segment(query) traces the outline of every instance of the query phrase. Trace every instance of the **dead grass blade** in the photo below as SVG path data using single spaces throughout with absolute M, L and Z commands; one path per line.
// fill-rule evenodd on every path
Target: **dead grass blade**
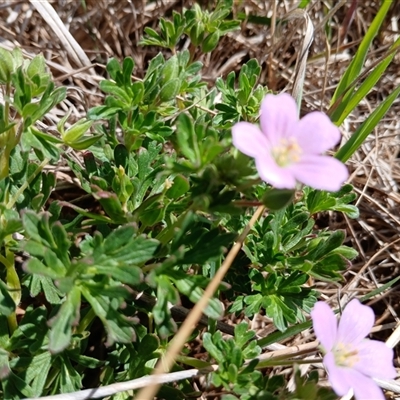
M 292 95 L 295 99 L 299 109 L 301 103 L 303 91 L 305 76 L 306 72 L 307 60 L 310 47 L 314 39 L 314 28 L 311 19 L 306 11 L 302 9 L 296 9 L 285 15 L 287 16 L 282 19 L 288 21 L 295 19 L 304 19 L 305 29 L 301 50 L 296 62 L 294 82 L 293 81 Z
M 92 65 L 86 54 L 78 43 L 68 30 L 50 3 L 46 0 L 40 1 L 30 0 L 31 5 L 39 12 L 45 22 L 47 23 L 57 36 L 69 55 L 79 67 L 87 67 Z M 94 75 L 96 74 L 93 69 L 89 73 Z

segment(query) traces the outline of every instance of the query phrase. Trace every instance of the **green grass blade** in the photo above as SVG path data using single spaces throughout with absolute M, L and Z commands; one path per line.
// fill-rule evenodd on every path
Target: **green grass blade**
M 335 104 L 338 99 L 346 92 L 351 85 L 353 81 L 357 79 L 364 65 L 367 54 L 373 40 L 377 34 L 386 15 L 392 3 L 392 0 L 384 0 L 376 16 L 372 22 L 368 30 L 359 47 L 355 56 L 351 62 L 339 83 L 331 101 L 331 105 Z
M 355 92 L 349 91 L 342 100 L 331 116 L 331 120 L 338 126 L 340 126 L 349 114 L 370 91 L 381 77 L 393 59 L 400 45 L 400 36 L 389 50 L 389 55 L 382 60 L 373 70 Z
M 298 6 L 298 8 L 303 9 L 307 7 L 309 5 L 310 1 L 311 0 L 301 0 Z
M 337 158 L 343 162 L 346 162 L 354 153 L 358 149 L 378 123 L 379 123 L 393 103 L 400 94 L 400 85 L 374 110 L 374 111 L 362 124 L 351 137 L 340 149 L 336 154 L 336 158 Z
M 306 329 L 312 328 L 312 321 L 307 321 L 300 324 L 298 324 L 288 328 L 285 332 L 277 331 L 270 334 L 266 337 L 262 338 L 257 341 L 257 345 L 263 348 L 269 345 L 274 343 L 278 343 L 283 340 L 290 338 L 300 333 Z

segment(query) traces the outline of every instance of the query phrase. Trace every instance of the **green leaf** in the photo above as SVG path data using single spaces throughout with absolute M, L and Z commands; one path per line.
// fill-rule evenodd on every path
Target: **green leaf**
M 383 0 L 380 8 L 374 19 L 371 23 L 359 46 L 357 51 L 350 64 L 343 75 L 332 98 L 331 104 L 335 104 L 346 91 L 350 88 L 352 84 L 358 77 L 364 64 L 369 49 L 373 40 L 378 33 L 379 30 L 392 3 L 392 0 Z
M 31 386 L 34 393 L 34 397 L 39 397 L 43 392 L 44 386 L 45 386 L 52 363 L 52 357 L 50 352 L 47 351 L 40 354 L 35 355 L 32 359 L 26 371 L 25 379 Z
M 63 354 L 58 356 L 59 358 L 60 369 L 59 378 L 60 392 L 65 393 L 74 392 L 81 389 L 82 385 L 82 377 L 80 373 L 73 367 L 70 360 L 66 355 Z
M 175 78 L 170 80 L 162 86 L 159 96 L 161 101 L 166 102 L 173 100 L 179 93 L 181 85 L 181 81 L 179 78 Z
M 77 141 L 72 143 L 68 143 L 70 147 L 71 147 L 76 150 L 85 150 L 92 146 L 100 140 L 103 135 L 95 135 L 88 137 L 89 136 L 84 136 L 84 137 Z
M 114 58 L 111 58 L 107 64 L 107 65 L 106 69 L 112 79 L 116 81 L 117 79 L 117 74 L 122 71 L 119 63 L 117 59 L 113 57 Z
M 164 65 L 161 70 L 161 84 L 165 84 L 173 79 L 174 79 L 178 78 L 179 70 L 179 63 L 177 55 L 173 55 L 170 59 L 168 59 Z
M 234 333 L 235 341 L 236 345 L 240 348 L 243 348 L 247 343 L 247 342 L 251 340 L 255 335 L 254 331 L 250 330 L 248 325 L 245 321 L 235 326 Z
M 128 106 L 131 102 L 131 98 L 124 88 L 118 87 L 117 84 L 108 80 L 104 80 L 99 83 L 100 88 L 103 92 L 111 94 L 115 96 L 121 100 Z
M 400 93 L 400 86 L 398 86 L 386 99 L 379 104 L 379 105 L 358 128 L 353 134 L 350 138 L 339 150 L 334 157 L 345 163 L 355 152 L 359 148 L 376 126 L 382 119 L 393 103 L 396 100 Z M 388 3 L 385 0 L 384 3 Z
M 202 52 L 205 53 L 211 52 L 211 51 L 215 49 L 219 42 L 220 36 L 219 30 L 214 32 L 208 35 L 202 43 L 201 48 L 202 46 Z
M 48 277 L 54 279 L 56 279 L 65 276 L 64 271 L 60 271 L 60 269 L 58 268 L 51 268 L 46 265 L 42 262 L 36 258 L 30 258 L 27 262 L 25 267 L 27 271 L 28 272 L 32 274 L 40 275 L 44 277 Z M 32 247 L 28 246 L 25 248 L 28 250 Z
M 26 70 L 28 77 L 32 79 L 35 75 L 42 75 L 46 73 L 46 64 L 45 60 L 43 56 L 39 54 L 40 55 L 37 55 L 30 61 Z
M 122 73 L 124 85 L 126 87 L 130 86 L 132 78 L 132 74 L 134 67 L 135 63 L 131 57 L 125 57 L 122 64 Z
M 37 129 L 31 126 L 23 133 L 21 140 L 22 147 L 24 151 L 29 151 L 34 148 L 42 152 L 45 157 L 54 160 L 59 160 L 60 151 L 53 143 L 47 140 L 47 137 L 43 137 L 43 135 L 39 134 Z
M 222 233 L 217 229 L 213 229 L 200 236 L 196 244 L 191 249 L 187 250 L 184 257 L 181 261 L 182 264 L 199 264 L 201 265 L 210 260 L 214 260 L 222 255 L 226 251 L 227 247 L 231 245 L 236 237 L 236 234 L 232 233 Z M 193 233 L 198 236 L 199 233 Z
M 285 208 L 288 204 L 292 202 L 295 192 L 294 190 L 280 189 L 268 189 L 262 198 L 262 201 L 265 206 L 271 210 L 276 211 Z
M 225 360 L 225 356 L 223 352 L 214 344 L 214 341 L 217 340 L 211 333 L 207 332 L 205 332 L 203 336 L 203 345 L 204 347 L 213 358 L 219 363 L 223 363 Z M 218 333 L 220 334 L 218 331 L 214 336 Z
M 80 120 L 74 124 L 64 132 L 62 132 L 62 137 L 63 139 L 66 144 L 73 145 L 74 143 L 79 141 L 85 133 L 89 130 L 93 123 L 93 121 L 82 119 Z
M 72 327 L 78 323 L 80 314 L 79 312 L 81 301 L 81 294 L 78 287 L 74 287 L 67 295 L 65 300 L 55 317 L 54 317 L 49 321 L 49 325 L 51 328 L 49 335 L 49 349 L 53 354 L 61 352 L 67 347 L 68 347 L 71 341 L 72 331 Z
M 111 107 L 107 105 L 102 105 L 104 106 L 98 106 L 90 108 L 87 113 L 86 117 L 90 120 L 94 121 L 102 119 L 109 119 L 120 111 L 120 107 Z
M 127 220 L 125 213 L 119 200 L 116 194 L 110 192 L 102 191 L 99 187 L 95 185 L 91 185 L 92 193 L 94 198 L 99 201 L 102 206 L 107 214 L 116 224 L 125 223 Z
M 50 228 L 49 223 L 49 213 L 44 213 L 38 214 L 31 210 L 25 210 L 22 216 L 22 220 L 24 228 L 28 236 L 32 239 L 39 243 L 43 244 L 51 249 L 55 244 Z
M 40 274 L 36 274 L 31 276 L 27 284 L 27 286 L 30 292 L 31 297 L 38 297 L 39 293 L 43 292 L 47 301 L 51 304 L 61 304 L 61 298 L 65 295 L 57 288 L 55 286 L 52 279 L 46 276 L 38 275 Z M 56 280 L 57 278 L 52 277 Z
M 21 378 L 12 372 L 8 376 L 2 383 L 3 392 L 2 394 L 4 399 L 17 400 L 24 398 L 31 398 L 35 397 L 32 388 L 27 384 L 25 380 Z
M 333 122 L 338 126 L 342 124 L 345 119 L 351 112 L 370 91 L 376 84 L 392 61 L 400 45 L 400 39 L 399 37 L 389 50 L 389 55 L 382 60 L 367 77 L 357 90 L 353 94 L 352 90 L 347 93 L 341 101 L 330 117 Z
M 99 250 L 103 254 L 109 258 L 122 263 L 128 263 L 128 265 L 135 265 L 139 266 L 152 258 L 159 244 L 157 240 L 153 239 L 149 239 L 144 236 L 136 236 L 136 230 L 133 225 L 125 225 L 114 230 L 105 240 L 102 248 L 95 250 L 94 254 L 96 262 L 102 258 L 95 253 Z
M 199 285 L 200 282 L 204 284 L 206 283 L 203 277 L 187 276 L 183 273 L 184 274 L 178 274 L 178 271 L 174 271 L 174 273 L 170 276 L 179 291 L 183 294 L 189 297 L 189 298 L 194 304 L 198 302 L 204 294 L 204 290 Z M 203 310 L 204 314 L 211 318 L 215 319 L 219 319 L 223 316 L 224 308 L 221 302 L 217 298 L 213 298 L 209 300 L 207 307 Z
M 102 294 L 100 289 L 95 288 L 92 286 L 87 284 L 81 287 L 82 293 L 86 299 L 91 305 L 95 313 L 103 323 L 107 331 L 107 339 L 106 346 L 111 346 L 114 342 L 129 343 L 136 339 L 135 332 L 130 321 L 124 316 L 120 310 L 116 309 L 115 304 L 116 300 L 118 302 L 117 298 L 112 299 Z
M 335 249 L 342 245 L 345 237 L 345 233 L 341 230 L 337 230 L 332 233 L 326 240 L 321 240 L 318 245 L 316 249 L 312 251 L 308 254 L 308 257 L 315 261 L 326 255 Z
M 1 47 L 0 48 L 0 83 L 5 84 L 9 83 L 11 79 L 11 75 L 14 69 L 14 60 L 12 56 L 11 52 Z
M 195 132 L 192 120 L 187 114 L 183 113 L 179 115 L 177 122 L 177 129 L 176 136 L 178 145 L 180 150 L 184 156 L 188 159 L 195 165 L 200 165 L 201 156 L 199 151 L 198 142 Z
M 11 371 L 9 364 L 9 355 L 8 351 L 7 351 L 2 348 L 0 348 L 0 368 L 1 366 L 0 373 L 0 378 L 2 381 L 6 378 L 7 378 Z M 2 321 L 3 324 L 5 322 L 5 326 L 7 326 L 7 321 Z
M 172 186 L 166 191 L 166 195 L 169 199 L 173 199 L 175 200 L 187 193 L 190 189 L 190 185 L 188 179 L 182 175 L 178 175 L 173 179 Z
M 6 285 L 1 279 L 0 282 L 0 314 L 7 316 L 8 316 L 15 312 L 16 305 L 10 294 Z

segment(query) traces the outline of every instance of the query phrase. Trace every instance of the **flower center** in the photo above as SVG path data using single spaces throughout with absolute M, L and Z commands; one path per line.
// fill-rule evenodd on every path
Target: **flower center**
M 298 162 L 302 153 L 302 150 L 299 145 L 297 141 L 294 137 L 287 138 L 289 139 L 283 138 L 281 139 L 279 144 L 272 149 L 272 155 L 277 163 L 280 167 L 284 167 L 294 163 Z
M 359 361 L 358 350 L 354 348 L 348 344 L 338 343 L 333 350 L 336 365 L 338 366 L 347 367 L 351 368 Z

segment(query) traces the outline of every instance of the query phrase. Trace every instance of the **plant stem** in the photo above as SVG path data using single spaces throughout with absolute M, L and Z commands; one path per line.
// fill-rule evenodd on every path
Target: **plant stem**
M 95 312 L 94 312 L 92 307 L 90 307 L 90 308 L 86 314 L 85 315 L 81 320 L 76 330 L 76 333 L 83 333 L 88 327 L 96 316 Z
M 0 262 L 5 266 L 6 270 L 6 281 L 8 289 L 11 297 L 14 301 L 16 306 L 20 303 L 21 297 L 21 286 L 19 278 L 15 268 L 15 264 L 14 255 L 8 248 L 7 243 L 11 238 L 9 237 L 5 239 L 5 257 L 0 254 Z M 7 317 L 10 336 L 11 336 L 18 326 L 16 316 L 16 312 L 14 311 Z

